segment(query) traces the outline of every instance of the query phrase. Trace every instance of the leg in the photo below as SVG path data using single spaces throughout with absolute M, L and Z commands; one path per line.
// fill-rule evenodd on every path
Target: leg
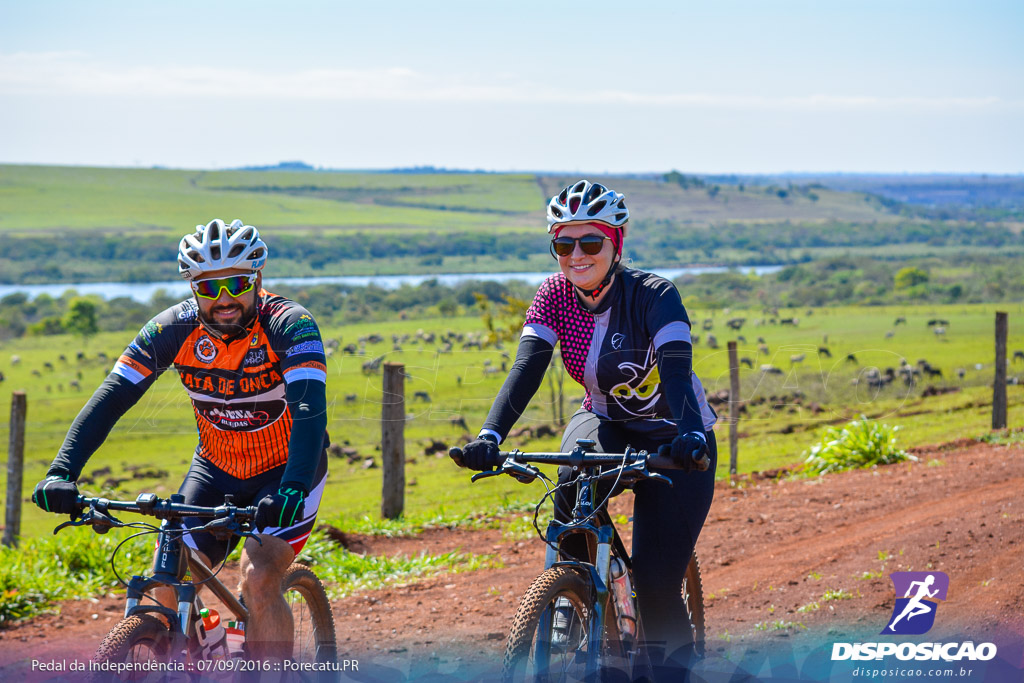
M 633 563 L 638 599 L 646 637 L 652 649 L 652 660 L 659 658 L 657 650 L 664 648 L 665 657 L 685 661 L 693 648 L 691 629 L 681 594 L 682 584 L 687 565 L 710 507 L 714 490 L 714 475 L 717 458 L 717 449 L 713 433 L 708 433 L 708 442 L 712 453 L 709 471 L 687 473 L 676 470 L 659 471 L 674 481 L 672 488 L 655 481 L 640 482 L 635 486 L 633 552 Z
M 250 613 L 250 620 L 247 626 L 247 642 L 254 658 L 280 660 L 291 656 L 293 648 L 294 626 L 291 611 L 282 594 L 282 579 L 295 557 L 302 548 L 314 525 L 320 502 L 326 483 L 326 455 L 323 454 L 314 486 L 305 502 L 303 516 L 294 526 L 285 528 L 266 528 L 260 535 L 262 546 L 253 539 L 247 539 L 244 545 L 240 565 L 242 579 L 240 588 Z M 277 490 L 280 482 L 276 480 L 255 496 L 257 501 L 267 493 Z
M 241 590 L 250 613 L 250 620 L 247 626 L 247 642 L 252 648 L 252 657 L 260 659 L 284 660 L 291 655 L 293 632 L 292 614 L 282 595 L 281 588 L 282 577 L 294 558 L 293 549 L 285 540 L 268 534 L 261 534 L 262 546 L 253 539 L 246 539 L 241 558 Z

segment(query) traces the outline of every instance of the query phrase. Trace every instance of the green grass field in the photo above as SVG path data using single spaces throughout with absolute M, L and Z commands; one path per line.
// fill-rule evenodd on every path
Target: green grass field
M 0 231 L 18 235 L 44 231 L 93 230 L 128 232 L 165 232 L 177 236 L 207 217 L 242 218 L 259 226 L 305 230 L 329 226 L 336 229 L 461 230 L 523 229 L 543 224 L 545 199 L 576 177 L 537 177 L 525 174 L 406 174 L 347 172 L 188 171 L 182 170 L 0 165 Z M 857 193 L 816 190 L 817 201 L 798 194 L 782 199 L 759 188 L 724 187 L 712 198 L 705 189 L 682 189 L 676 184 L 634 179 L 615 179 L 615 186 L 629 197 L 635 220 L 668 218 L 704 225 L 724 221 L 783 221 L 806 222 L 848 221 L 891 221 L 897 219 Z
M 990 430 L 994 305 L 917 308 L 841 308 L 780 312 L 781 317 L 798 316 L 799 326 L 756 325 L 760 312 L 733 311 L 715 316 L 713 331 L 723 349 L 709 350 L 702 321 L 709 317 L 697 309 L 690 313 L 702 342 L 695 347 L 695 369 L 709 392 L 728 388 L 726 339 L 733 338 L 723 324 L 728 317 L 747 317 L 738 354 L 753 361 L 754 370 L 741 367 L 742 398 L 778 397 L 750 408 L 740 423 L 739 471 L 746 472 L 796 464 L 826 424 L 843 422 L 862 414 L 899 426 L 902 447 L 980 436 Z M 483 328 L 477 317 L 379 323 L 324 330 L 325 338 L 341 338 L 344 345 L 374 331 L 386 337 L 384 343 L 367 346 L 367 354 L 405 363 L 407 374 L 407 508 L 409 521 L 460 516 L 540 499 L 540 486 L 525 487 L 509 479 L 492 479 L 470 486 L 468 473 L 455 468 L 446 456 L 424 456 L 422 447 L 430 438 L 457 445 L 466 431 L 450 422 L 463 416 L 472 434 L 478 429 L 502 381 L 502 373 L 485 375 L 486 361 L 500 368 L 503 350 L 464 351 L 438 355 L 435 348 L 408 342 L 399 353 L 392 350 L 391 334 L 415 334 L 417 330 L 479 332 Z M 87 363 L 75 361 L 81 342 L 69 336 L 12 340 L 0 344 L 0 367 L 6 376 L 0 396 L 0 410 L 9 415 L 11 391 L 26 389 L 29 403 L 24 491 L 26 499 L 52 459 L 73 418 L 132 335 L 124 332 L 102 334 L 86 346 Z M 85 474 L 110 466 L 111 470 L 85 489 L 133 497 L 141 490 L 172 493 L 187 468 L 196 439 L 194 415 L 174 373 L 167 373 L 122 421 L 86 467 Z M 381 377 L 360 371 L 365 357 L 336 354 L 329 359 L 329 429 L 333 441 L 356 449 L 361 457 L 355 464 L 334 458 L 321 519 L 349 529 L 379 517 L 381 469 L 362 469 L 362 458 L 379 457 Z M 922 357 L 943 371 L 943 379 L 925 380 L 910 391 L 897 382 L 881 391 L 850 383 L 870 365 L 895 368 L 902 357 L 913 364 Z M 519 425 L 553 422 L 549 388 L 545 382 Z M 24 507 L 24 534 L 46 534 L 55 520 L 29 504 Z M 1010 351 L 1024 348 L 1024 305 L 1010 308 Z M 1010 426 L 1024 425 L 1024 386 L 1009 386 Z M 570 415 L 584 392 L 567 378 L 565 410 Z M 720 477 L 727 472 L 727 427 L 719 425 Z M 962 387 L 958 392 L 924 399 L 919 395 L 926 385 Z M 125 465 L 144 465 L 139 478 L 106 485 L 107 477 L 125 477 Z M 936 337 L 925 324 L 931 317 L 950 320 L 945 337 Z M 558 447 L 557 437 L 510 445 L 546 449 Z M 770 362 L 784 371 L 782 375 L 763 375 L 757 368 Z M 432 402 L 412 401 L 416 391 L 427 391 Z M 756 338 L 763 337 L 770 354 L 758 354 Z M 1010 374 L 1024 375 L 1024 365 L 1010 364 Z M 833 357 L 818 357 L 817 348 L 828 346 Z M 81 371 L 81 392 L 70 388 Z M 7 424 L 1 425 L 0 442 L 7 442 Z M 907 325 L 892 326 L 897 316 L 906 316 Z M 790 364 L 793 355 L 805 355 L 804 362 Z M 844 361 L 848 353 L 857 356 L 857 365 Z M 955 373 L 958 367 L 966 369 L 962 382 Z M 812 412 L 811 401 L 820 404 L 820 412 Z M 514 357 L 514 347 L 503 351 Z

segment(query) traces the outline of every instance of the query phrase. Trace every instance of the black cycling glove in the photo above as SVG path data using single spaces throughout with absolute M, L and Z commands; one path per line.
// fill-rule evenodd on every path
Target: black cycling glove
M 36 485 L 31 500 L 39 507 L 45 511 L 60 514 L 73 514 L 78 511 L 77 500 L 79 492 L 76 482 L 69 480 L 69 474 L 50 474 Z
M 308 493 L 290 482 L 281 486 L 275 494 L 267 495 L 258 502 L 255 518 L 255 526 L 260 531 L 269 528 L 286 528 L 292 526 L 303 517 L 304 507 L 304 501 Z
M 462 466 L 479 471 L 489 471 L 501 465 L 504 460 L 501 456 L 498 444 L 493 436 L 489 434 L 485 434 L 470 442 L 463 449 Z
M 671 457 L 683 471 L 689 472 L 694 470 L 706 471 L 710 464 L 710 454 L 705 434 L 693 431 L 678 435 L 673 440 L 671 446 Z

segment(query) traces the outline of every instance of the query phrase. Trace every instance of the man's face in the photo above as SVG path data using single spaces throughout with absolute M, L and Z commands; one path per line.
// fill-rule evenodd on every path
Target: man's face
M 262 274 L 257 272 L 254 286 L 248 291 L 233 298 L 226 288 L 221 288 L 216 300 L 201 296 L 194 292 L 194 297 L 198 305 L 200 319 L 207 328 L 224 337 L 239 335 L 251 321 L 256 312 L 257 295 L 261 288 Z M 209 280 L 234 276 L 246 276 L 252 274 L 248 271 L 237 269 L 225 269 L 204 274 L 199 280 Z

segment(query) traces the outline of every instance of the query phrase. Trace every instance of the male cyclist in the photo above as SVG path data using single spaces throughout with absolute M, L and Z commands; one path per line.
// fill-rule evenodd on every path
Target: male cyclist
M 44 480 L 36 486 L 32 500 L 46 511 L 63 514 L 74 513 L 78 479 L 88 458 L 99 448 L 118 419 L 130 409 L 163 372 L 173 365 L 193 404 L 200 440 L 180 490 L 187 504 L 217 506 L 229 492 L 238 506 L 257 505 L 256 524 L 262 543 L 247 538 L 241 557 L 241 590 L 250 613 L 246 639 L 252 657 L 280 659 L 291 655 L 292 617 L 279 589 L 283 574 L 305 542 L 313 526 L 326 479 L 326 361 L 318 327 L 308 312 L 296 303 L 262 289 L 262 271 L 269 253 L 256 228 L 236 220 L 229 225 L 217 218 L 181 239 L 178 254 L 179 273 L 190 282 L 194 296 L 163 311 L 144 326 L 74 421 Z M 184 540 L 210 564 L 222 562 L 237 542 L 237 536 L 228 544 L 204 533 L 187 534 Z

